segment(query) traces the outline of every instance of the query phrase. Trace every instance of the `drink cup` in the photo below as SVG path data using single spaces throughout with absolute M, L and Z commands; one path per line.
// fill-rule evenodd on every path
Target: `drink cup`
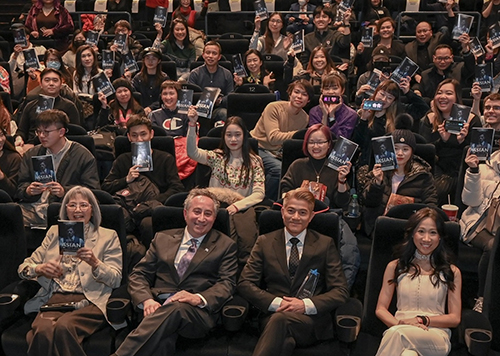
M 456 221 L 459 208 L 458 206 L 451 204 L 446 204 L 441 207 L 448 217 L 450 221 Z

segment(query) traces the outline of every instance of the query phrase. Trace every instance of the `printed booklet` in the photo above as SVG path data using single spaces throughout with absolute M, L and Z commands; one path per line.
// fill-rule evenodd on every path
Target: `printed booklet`
M 468 121 L 469 115 L 471 111 L 471 108 L 464 105 L 458 104 L 453 104 L 453 106 L 450 114 L 450 118 L 445 121 L 445 130 L 451 133 L 458 135 L 466 122 Z
M 458 40 L 460 36 L 464 33 L 469 34 L 473 21 L 473 16 L 464 14 L 462 13 L 458 13 L 456 18 L 457 18 L 455 25 L 452 31 L 452 35 L 454 40 Z
M 482 92 L 490 92 L 493 86 L 493 65 L 490 61 L 490 63 L 477 64 L 475 67 L 475 77 L 474 81 L 479 83 Z
M 470 153 L 476 155 L 480 161 L 484 161 L 489 160 L 491 155 L 494 139 L 494 134 L 495 130 L 492 128 L 486 128 L 474 127 L 471 132 L 470 149 Z
M 60 253 L 63 255 L 75 255 L 77 251 L 81 248 L 85 246 L 84 237 L 84 221 L 79 221 L 59 220 L 58 225 L 59 241 Z
M 394 141 L 392 136 L 381 136 L 372 138 L 372 148 L 374 155 L 375 160 L 375 164 L 380 164 L 382 171 L 395 170 L 398 166 L 395 151 Z
M 400 84 L 402 78 L 409 77 L 413 77 L 416 72 L 418 71 L 419 67 L 418 65 L 409 58 L 405 57 L 401 63 L 399 65 L 392 73 L 390 77 L 390 79 L 399 84 Z
M 141 172 L 153 171 L 153 164 L 151 150 L 151 141 L 143 141 L 139 142 L 131 142 L 132 154 L 132 166 L 139 165 L 138 171 Z
M 53 109 L 55 101 L 55 98 L 53 97 L 42 94 L 39 94 L 39 97 L 35 113 L 38 114 L 44 111 L 48 110 Z
M 258 16 L 261 20 L 261 21 L 265 20 L 269 18 L 269 16 L 265 0 L 257 0 L 255 1 L 254 2 L 254 7 L 257 18 Z
M 359 145 L 341 136 L 337 140 L 334 147 L 329 156 L 327 166 L 337 171 L 338 171 L 340 167 L 346 165 L 347 161 L 351 161 Z
M 44 155 L 40 156 L 32 156 L 32 162 L 34 174 L 34 181 L 45 184 L 56 181 L 56 174 L 54 168 L 54 163 L 52 155 Z
M 189 108 L 192 104 L 193 100 L 193 90 L 189 89 L 181 89 L 177 105 L 179 115 L 180 114 L 187 114 Z
M 197 110 L 198 115 L 210 119 L 214 108 L 214 103 L 215 103 L 221 91 L 220 88 L 210 87 L 205 87 L 201 94 L 200 98 L 196 104 Z

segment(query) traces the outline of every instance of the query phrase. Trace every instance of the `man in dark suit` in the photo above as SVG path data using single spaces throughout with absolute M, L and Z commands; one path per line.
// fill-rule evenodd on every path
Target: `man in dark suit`
M 440 44 L 450 42 L 450 37 L 440 32 L 434 34 L 430 23 L 426 21 L 421 21 L 416 27 L 416 39 L 406 44 L 405 49 L 407 56 L 413 61 L 418 64 L 419 68 L 416 79 L 419 83 L 421 78 L 421 72 L 429 68 L 432 63 L 434 50 Z
M 185 200 L 184 207 L 184 216 L 187 225 L 185 229 L 168 230 L 157 233 L 145 256 L 136 266 L 129 277 L 129 291 L 135 305 L 144 310 L 144 318 L 138 327 L 129 334 L 115 354 L 119 356 L 131 355 L 174 355 L 177 335 L 185 335 L 191 338 L 204 336 L 215 325 L 222 307 L 231 296 L 235 288 L 237 267 L 236 245 L 229 237 L 211 228 L 216 217 L 219 204 L 215 196 L 205 189 L 193 189 Z
M 285 195 L 282 213 L 285 228 L 259 237 L 243 270 L 238 285 L 238 293 L 264 313 L 262 334 L 255 348 L 253 355 L 264 356 L 291 355 L 296 345 L 307 346 L 319 340 L 330 339 L 333 335 L 333 327 L 331 312 L 346 301 L 348 296 L 348 288 L 334 240 L 306 228 L 314 215 L 314 197 L 306 188 L 290 191 Z M 309 295 L 300 290 L 301 285 L 308 275 L 318 279 L 316 288 L 311 288 Z

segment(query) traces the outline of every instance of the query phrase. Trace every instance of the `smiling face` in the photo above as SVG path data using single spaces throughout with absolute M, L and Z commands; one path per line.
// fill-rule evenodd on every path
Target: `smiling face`
M 268 27 L 272 34 L 273 33 L 279 33 L 283 27 L 283 22 L 280 15 L 279 14 L 275 14 L 269 18 Z
M 336 84 L 333 84 L 322 88 L 322 94 L 326 96 L 340 96 L 340 97 L 344 94 L 344 90 L 340 85 Z
M 379 34 L 382 39 L 389 39 L 393 37 L 394 33 L 394 28 L 391 22 L 387 21 L 386 20 L 383 24 L 382 22 L 380 29 Z
M 116 99 L 121 105 L 126 107 L 128 104 L 130 100 L 132 95 L 129 89 L 125 87 L 119 87 L 116 91 L 115 95 Z
M 452 51 L 448 48 L 440 48 L 435 51 L 435 53 L 433 57 L 433 62 L 435 66 L 438 71 L 443 71 L 450 67 L 453 62 L 453 55 Z
M 192 200 L 188 208 L 184 210 L 184 216 L 189 234 L 193 237 L 196 238 L 200 237 L 208 233 L 211 229 L 214 223 L 216 216 L 214 201 L 206 196 L 195 196 Z
M 433 34 L 432 29 L 430 24 L 426 22 L 422 22 L 417 25 L 416 30 L 416 38 L 419 43 L 423 44 L 428 42 L 431 38 Z
M 395 100 L 395 96 L 383 90 L 379 90 L 375 96 L 375 100 L 377 101 L 381 101 L 383 104 L 382 108 L 385 110 L 390 107 Z
M 173 29 L 173 33 L 175 38 L 177 42 L 182 43 L 186 37 L 187 33 L 186 28 L 182 23 L 176 23 Z
M 413 241 L 418 251 L 423 255 L 430 255 L 439 245 L 440 241 L 440 237 L 435 223 L 432 218 L 428 217 L 421 222 L 414 231 L 413 236 Z
M 448 83 L 441 86 L 437 92 L 434 98 L 434 106 L 438 109 L 443 113 L 449 114 L 453 106 L 456 102 L 456 94 L 454 84 Z
M 321 32 L 326 30 L 331 22 L 332 21 L 330 17 L 324 12 L 322 11 L 314 17 L 313 22 L 317 30 Z
M 307 149 L 311 157 L 318 160 L 325 158 L 328 153 L 329 147 L 329 143 L 325 135 L 319 130 L 312 133 L 309 137 L 307 144 Z
M 190 6 L 190 1 L 192 0 L 181 0 L 180 3 L 181 6 L 186 8 Z
M 168 109 L 173 111 L 176 108 L 178 99 L 178 94 L 176 89 L 171 87 L 168 87 L 163 89 L 161 95 L 161 99 L 163 103 Z
M 91 69 L 93 65 L 94 61 L 94 58 L 93 53 L 91 49 L 86 49 L 88 50 L 84 50 L 81 54 L 81 62 L 84 68 L 89 69 Z
M 249 71 L 253 74 L 260 74 L 262 63 L 262 62 L 258 56 L 259 55 L 253 54 L 255 53 L 250 53 L 246 58 L 246 64 Z
M 327 64 L 327 59 L 323 51 L 319 49 L 314 55 L 312 60 L 312 64 L 315 71 L 320 72 L 321 72 L 326 68 Z
M 84 223 L 88 223 L 92 216 L 92 207 L 89 201 L 80 194 L 76 194 L 73 198 L 69 199 L 66 206 L 66 210 L 69 220 L 74 221 L 83 221 Z
M 500 100 L 493 100 L 489 99 L 484 102 L 484 118 L 486 123 L 492 127 L 496 129 L 500 129 Z
M 281 211 L 284 224 L 287 230 L 292 236 L 296 236 L 306 229 L 308 225 L 314 216 L 313 211 L 307 201 L 293 198 L 289 198 L 284 201 L 284 205 Z
M 395 146 L 395 150 L 397 162 L 399 167 L 404 167 L 411 158 L 413 153 L 411 148 L 409 145 L 402 143 L 397 143 L 393 146 Z
M 219 47 L 215 45 L 207 45 L 205 47 L 202 55 L 207 66 L 213 66 L 217 65 L 221 57 L 221 55 L 219 51 Z

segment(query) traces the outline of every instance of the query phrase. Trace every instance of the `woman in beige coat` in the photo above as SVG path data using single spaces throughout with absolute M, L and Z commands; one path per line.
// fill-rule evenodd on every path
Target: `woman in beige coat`
M 51 227 L 41 245 L 19 267 L 18 271 L 21 278 L 35 280 L 42 286 L 35 296 L 25 304 L 25 314 L 38 312 L 31 329 L 27 334 L 28 348 L 28 355 L 69 355 L 76 356 L 85 355 L 82 346 L 83 339 L 101 328 L 107 322 L 106 305 L 113 289 L 120 285 L 122 277 L 122 252 L 119 239 L 115 231 L 100 227 L 101 215 L 96 198 L 88 188 L 77 186 L 67 192 L 61 205 L 60 216 L 61 220 L 84 221 L 84 246 L 77 249 L 76 255 L 61 254 L 58 226 Z M 69 311 L 39 311 L 42 305 L 77 302 L 77 309 Z

